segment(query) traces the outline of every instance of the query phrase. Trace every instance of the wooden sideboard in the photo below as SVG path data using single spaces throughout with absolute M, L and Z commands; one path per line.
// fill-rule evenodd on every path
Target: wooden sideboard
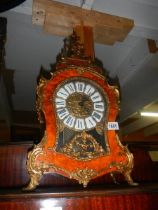
M 126 210 L 157 210 L 157 202 L 158 196 L 155 190 L 148 189 L 148 191 L 144 192 L 138 189 L 132 190 L 124 186 L 125 187 L 117 187 L 113 188 L 105 187 L 102 189 L 89 189 L 85 190 L 81 189 L 66 188 L 62 188 L 54 189 L 56 188 L 46 189 L 39 189 L 32 193 L 23 193 L 19 190 L 17 190 L 6 192 L 0 195 L 0 209 L 7 210 L 77 210 L 75 209 L 82 210 L 119 210 L 117 209 Z
M 36 190 L 32 192 L 23 192 L 21 188 L 28 183 L 29 179 L 26 168 L 26 163 L 27 151 L 33 146 L 33 142 L 23 143 L 25 142 L 11 143 L 7 143 L 5 142 L 0 144 L 0 210 L 67 210 L 110 210 L 157 210 L 158 206 L 157 202 L 158 196 L 158 165 L 156 162 L 152 162 L 148 154 L 147 147 L 144 151 L 142 147 L 136 148 L 132 144 L 131 149 L 135 158 L 135 164 L 132 176 L 135 181 L 140 183 L 137 187 L 131 187 L 124 181 L 124 177 L 120 175 L 116 175 L 116 178 L 121 184 L 114 184 L 112 178 L 108 175 L 96 179 L 90 182 L 87 188 L 84 188 L 74 180 L 70 180 L 57 174 L 48 174 L 44 176 Z

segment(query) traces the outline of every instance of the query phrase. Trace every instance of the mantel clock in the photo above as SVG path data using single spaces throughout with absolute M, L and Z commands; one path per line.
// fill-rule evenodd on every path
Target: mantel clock
M 96 65 L 93 59 L 85 56 L 83 46 L 79 41 L 79 39 L 74 32 L 66 41 L 56 65 L 55 70 L 52 70 L 50 79 L 48 80 L 41 78 L 37 89 L 37 108 L 40 121 L 44 117 L 46 128 L 44 136 L 39 144 L 34 146 L 33 150 L 28 153 L 27 167 L 30 177 L 30 182 L 26 188 L 28 190 L 35 189 L 44 173 L 56 173 L 76 180 L 85 187 L 93 179 L 108 173 L 121 172 L 129 184 L 134 184 L 130 174 L 133 167 L 133 155 L 120 142 L 117 134 L 115 128 L 107 126 L 110 122 L 115 127 L 115 123 L 119 108 L 119 92 L 117 88 L 108 84 L 101 68 Z

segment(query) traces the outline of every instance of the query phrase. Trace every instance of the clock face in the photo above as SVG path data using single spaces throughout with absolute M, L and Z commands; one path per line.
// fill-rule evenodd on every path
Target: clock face
M 88 80 L 75 79 L 70 81 L 69 81 L 61 85 L 60 86 L 55 95 L 55 104 L 57 115 L 60 121 L 62 121 L 65 126 L 69 128 L 73 129 L 77 131 L 88 130 L 95 128 L 97 124 L 101 122 L 103 119 L 106 107 L 105 106 L 105 98 L 95 83 Z

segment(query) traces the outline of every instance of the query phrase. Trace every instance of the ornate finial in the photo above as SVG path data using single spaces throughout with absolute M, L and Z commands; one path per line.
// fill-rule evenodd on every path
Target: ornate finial
M 73 30 L 73 34 L 68 37 L 64 40 L 64 46 L 62 50 L 61 49 L 60 59 L 64 59 L 68 57 L 74 58 L 78 58 L 85 59 L 84 49 L 83 45 L 80 41 L 80 39 Z

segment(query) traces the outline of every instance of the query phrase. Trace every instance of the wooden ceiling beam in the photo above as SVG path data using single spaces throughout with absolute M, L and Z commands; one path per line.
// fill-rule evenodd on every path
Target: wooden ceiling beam
M 94 39 L 95 42 L 100 43 L 112 45 L 117 41 L 123 41 L 130 31 L 133 28 L 134 24 L 133 20 L 128 19 L 99 12 L 92 10 L 87 10 L 79 7 L 48 0 L 34 0 L 33 7 L 33 13 L 32 20 L 33 24 L 35 24 L 43 26 L 44 30 L 49 33 L 61 36 L 67 36 L 71 34 L 75 26 L 83 23 L 84 25 L 93 27 Z

